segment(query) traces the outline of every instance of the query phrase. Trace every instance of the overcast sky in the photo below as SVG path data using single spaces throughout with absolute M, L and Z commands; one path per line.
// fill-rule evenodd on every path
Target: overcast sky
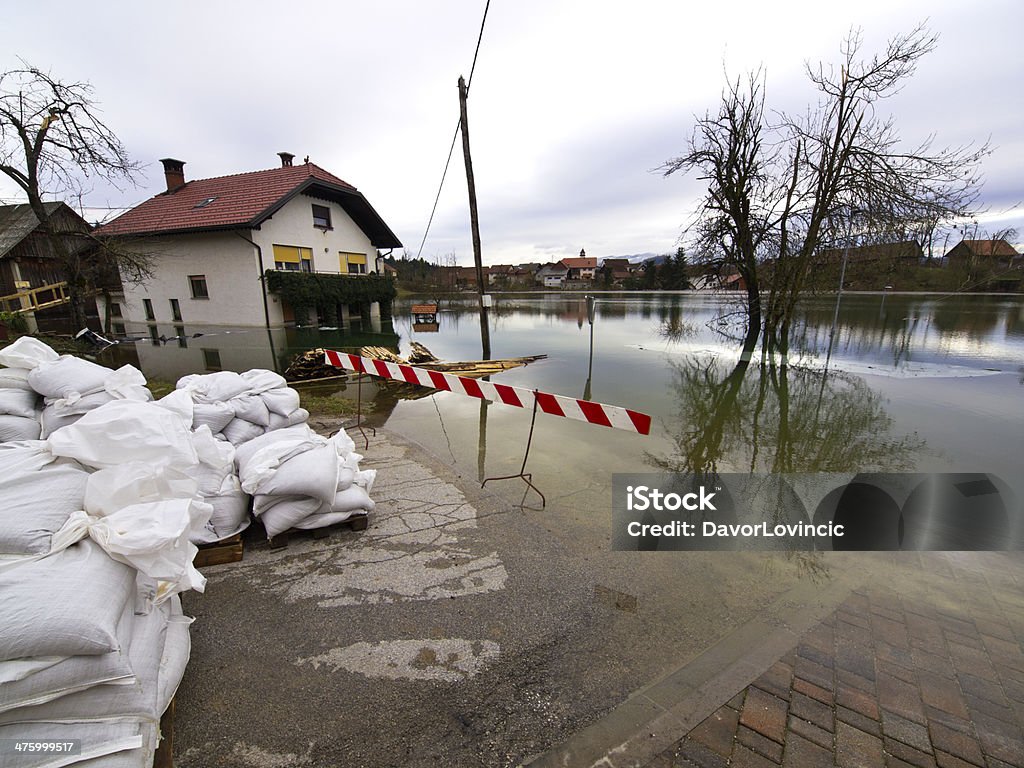
M 852 26 L 863 28 L 867 53 L 879 50 L 888 38 L 925 20 L 941 40 L 900 95 L 886 103 L 908 142 L 935 133 L 938 146 L 990 139 L 997 149 L 985 163 L 983 230 L 1024 224 L 1024 192 L 1023 3 L 865 0 L 849 3 L 797 2 L 572 2 L 568 0 L 492 0 L 468 105 L 485 264 L 552 260 L 586 251 L 596 257 L 672 251 L 702 189 L 695 178 L 663 177 L 652 170 L 683 150 L 696 114 L 715 107 L 725 76 L 765 65 L 769 107 L 800 112 L 816 98 L 803 73 L 804 61 L 837 61 L 839 43 Z M 59 78 L 91 81 L 108 122 L 144 170 L 137 188 L 93 187 L 84 202 L 98 208 L 131 205 L 165 189 L 159 157 L 184 159 L 187 180 L 275 167 L 279 150 L 305 157 L 360 188 L 413 255 L 418 253 L 458 117 L 457 76 L 468 76 L 486 0 L 341 2 L 63 2 L 33 4 L 5 0 L 2 68 L 16 66 L 18 56 Z M 457 146 L 423 255 L 432 260 L 454 252 L 459 263 L 472 264 L 467 196 L 461 145 Z M 0 181 L 0 199 L 17 198 L 16 188 Z

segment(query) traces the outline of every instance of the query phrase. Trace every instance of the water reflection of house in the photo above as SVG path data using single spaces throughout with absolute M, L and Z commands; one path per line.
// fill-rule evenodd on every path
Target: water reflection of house
M 279 327 L 295 319 L 285 298 L 267 291 L 267 271 L 315 273 L 323 279 L 361 279 L 379 272 L 377 249 L 400 247 L 400 241 L 357 188 L 310 162 L 294 166 L 291 153 L 279 153 L 282 165 L 278 168 L 186 182 L 182 160 L 163 159 L 167 190 L 140 204 L 101 228 L 102 235 L 145 240 L 145 250 L 153 257 L 155 277 L 142 287 L 125 286 L 124 314 L 129 323 L 182 322 L 193 324 Z

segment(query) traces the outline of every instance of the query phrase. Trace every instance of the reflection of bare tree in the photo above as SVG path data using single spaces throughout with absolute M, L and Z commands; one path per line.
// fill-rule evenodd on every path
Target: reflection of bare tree
M 669 343 L 674 344 L 696 335 L 698 329 L 694 325 L 684 322 L 682 307 L 677 304 L 666 308 L 668 312 L 664 312 L 656 332 L 659 337 Z
M 748 485 L 748 504 L 767 520 L 778 522 L 791 519 L 794 511 L 788 486 L 774 473 L 892 471 L 909 469 L 926 444 L 916 435 L 892 436 L 892 422 L 882 397 L 857 377 L 780 365 L 767 359 L 752 368 L 749 349 L 730 371 L 714 360 L 689 359 L 674 366 L 674 388 L 679 404 L 679 429 L 674 435 L 675 453 L 665 456 L 648 455 L 646 460 L 661 470 L 691 476 L 707 477 L 722 471 L 772 472 Z M 828 576 L 828 568 L 820 553 L 792 550 L 783 555 L 802 578 L 818 581 Z M 764 563 L 771 570 L 775 561 L 771 556 Z
M 857 377 L 798 368 L 767 362 L 753 369 L 757 374 L 747 377 L 750 356 L 746 356 L 728 373 L 715 361 L 691 359 L 675 365 L 675 390 L 679 404 L 680 430 L 674 435 L 675 451 L 671 456 L 649 456 L 649 462 L 666 471 L 705 474 L 719 471 L 720 462 L 732 470 L 796 472 L 896 471 L 912 469 L 915 457 L 926 445 L 917 435 L 894 436 L 883 398 Z

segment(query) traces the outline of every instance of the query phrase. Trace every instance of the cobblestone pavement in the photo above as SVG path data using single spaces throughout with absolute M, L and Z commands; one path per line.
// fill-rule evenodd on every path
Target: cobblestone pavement
M 797 645 L 682 738 L 645 765 L 649 768 L 796 766 L 888 767 L 919 766 L 998 768 L 1024 765 L 1024 593 L 1019 556 L 950 554 L 924 556 L 917 567 L 891 573 L 884 584 L 875 579 L 859 588 L 830 615 L 801 636 Z

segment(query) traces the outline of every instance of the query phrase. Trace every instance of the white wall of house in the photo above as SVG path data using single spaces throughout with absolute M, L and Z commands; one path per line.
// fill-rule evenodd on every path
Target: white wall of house
M 203 233 L 146 239 L 141 243 L 153 260 L 154 277 L 143 285 L 126 284 L 122 312 L 125 321 L 131 323 L 147 322 L 143 300 L 150 299 L 156 322 L 166 324 L 246 326 L 265 326 L 260 273 L 253 246 L 233 232 Z M 189 276 L 203 276 L 209 298 L 193 298 Z M 173 320 L 171 299 L 177 299 L 181 315 L 181 322 Z
M 126 284 L 122 312 L 125 322 L 131 324 L 153 322 L 146 319 L 144 299 L 152 302 L 156 322 L 162 325 L 180 325 L 265 326 L 267 318 L 271 327 L 279 327 L 286 322 L 280 298 L 268 293 L 265 313 L 260 277 L 265 270 L 274 268 L 274 244 L 311 249 L 314 272 L 347 273 L 339 254 L 352 253 L 365 255 L 367 273 L 375 272 L 377 252 L 367 236 L 338 204 L 299 194 L 257 229 L 234 232 L 186 234 L 148 239 L 143 242 L 154 260 L 155 277 L 142 286 Z M 313 225 L 312 204 L 328 207 L 331 212 L 331 229 L 324 230 Z M 205 276 L 209 299 L 193 298 L 189 276 Z M 173 320 L 171 299 L 177 299 L 181 314 L 181 321 Z
M 261 247 L 266 269 L 274 269 L 273 244 L 306 248 L 312 251 L 314 272 L 346 273 L 348 269 L 342 269 L 339 257 L 340 252 L 363 254 L 366 258 L 366 272 L 370 273 L 375 271 L 376 250 L 367 236 L 338 203 L 298 194 L 256 230 L 252 231 L 252 240 Z M 313 225 L 312 205 L 330 208 L 331 229 L 320 229 Z

